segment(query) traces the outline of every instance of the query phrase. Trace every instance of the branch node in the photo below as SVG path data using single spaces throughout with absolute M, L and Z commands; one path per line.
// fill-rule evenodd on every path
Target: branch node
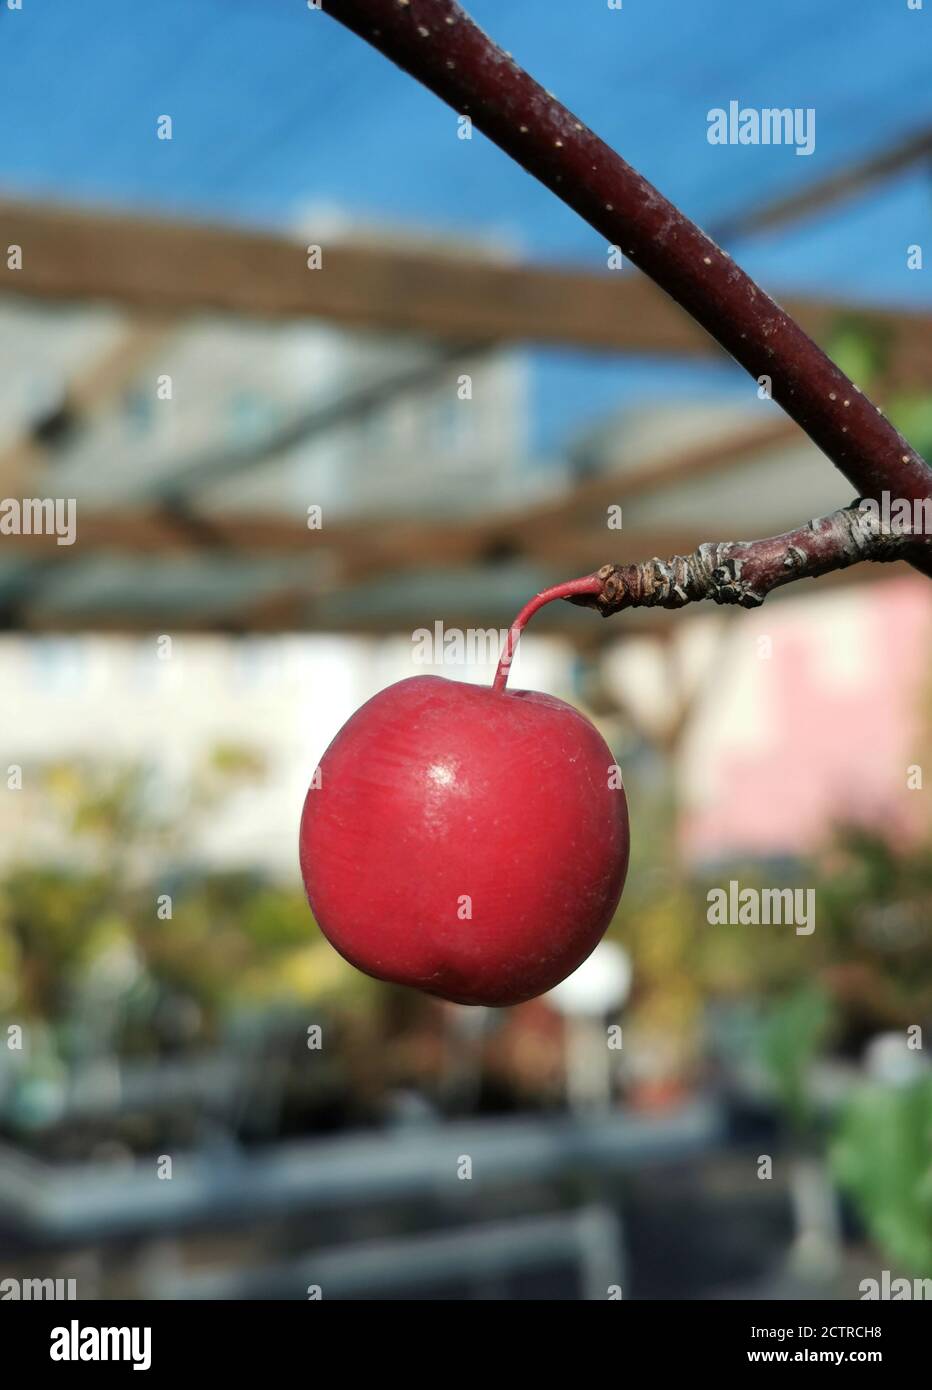
M 760 607 L 771 590 L 801 578 L 812 578 L 867 560 L 881 563 L 914 556 L 920 546 L 912 532 L 885 529 L 874 509 L 854 505 L 810 521 L 793 533 L 752 542 L 703 542 L 688 556 L 675 555 L 666 562 L 657 557 L 637 564 L 602 566 L 596 577 L 602 582 L 599 593 L 578 595 L 570 601 L 597 608 L 605 617 L 629 607 L 662 607 L 675 610 L 700 599 L 750 609 Z

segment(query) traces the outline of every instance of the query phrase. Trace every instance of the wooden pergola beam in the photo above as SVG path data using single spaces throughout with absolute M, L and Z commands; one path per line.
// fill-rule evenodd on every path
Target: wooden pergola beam
M 619 546 L 619 535 L 602 524 L 541 531 L 531 524 L 520 534 L 496 521 L 457 522 L 430 520 L 390 519 L 333 523 L 315 531 L 291 520 L 270 517 L 216 514 L 184 521 L 159 513 L 101 513 L 84 515 L 78 507 L 76 544 L 60 547 L 54 534 L 2 536 L 2 555 L 66 566 L 100 553 L 126 553 L 136 558 L 198 553 L 203 556 L 304 556 L 311 560 L 329 561 L 343 580 L 413 572 L 430 567 L 450 569 L 491 563 L 510 542 L 508 559 L 597 565 Z M 625 547 L 664 553 L 691 549 L 701 538 L 682 528 L 625 531 Z
M 636 467 L 618 471 L 601 472 L 580 482 L 564 496 L 531 509 L 531 520 L 536 527 L 563 525 L 614 503 L 622 504 L 748 464 L 771 449 L 812 446 L 794 422 L 782 414 L 763 416 L 760 421 L 736 429 L 725 437 L 670 451 L 642 461 Z M 528 511 L 521 514 L 505 515 L 498 521 L 520 525 L 522 515 L 527 521 Z
M 926 128 L 911 134 L 872 154 L 842 165 L 823 178 L 807 184 L 799 189 L 754 206 L 714 225 L 712 234 L 722 242 L 793 223 L 846 199 L 858 196 L 878 182 L 887 180 L 920 163 L 932 160 L 932 129 Z
M 102 633 L 126 636 L 152 635 L 157 633 L 219 635 L 270 635 L 290 633 L 320 633 L 379 637 L 409 634 L 418 627 L 429 626 L 442 615 L 427 600 L 392 613 L 376 613 L 362 603 L 356 613 L 329 611 L 323 599 L 350 593 L 350 589 L 331 590 L 325 595 L 295 588 L 258 599 L 249 604 L 211 605 L 174 609 L 167 604 L 156 618 L 146 608 L 93 606 L 59 611 L 40 596 L 20 607 L 13 630 L 31 633 Z M 563 604 L 554 606 L 535 630 L 566 638 L 584 649 L 626 637 L 663 636 L 685 623 L 715 615 L 701 606 L 678 613 L 657 609 L 631 609 L 622 620 L 604 621 Z M 492 611 L 486 600 L 464 596 L 462 605 L 444 605 L 442 617 L 445 629 L 506 627 L 514 612 Z M 830 573 L 819 579 L 819 593 L 831 588 L 884 583 L 916 573 L 905 561 L 882 565 L 864 565 Z M 796 591 L 791 587 L 776 593 L 769 602 L 787 602 Z
M 302 241 L 276 234 L 0 199 L 0 246 L 22 246 L 22 268 L 12 271 L 0 260 L 0 290 L 60 301 L 106 301 L 137 309 L 184 313 L 215 311 L 274 318 L 316 317 L 349 328 L 422 335 L 444 341 L 533 342 L 612 351 L 704 357 L 722 356 L 715 342 L 646 278 L 616 272 L 519 265 L 418 249 L 323 243 L 321 269 L 308 269 L 307 247 L 315 238 Z M 850 315 L 885 338 L 894 381 L 902 386 L 927 384 L 932 371 L 932 315 L 790 296 L 783 304 L 816 340 L 825 339 L 841 316 Z
M 586 479 L 554 499 L 460 521 L 424 518 L 326 520 L 321 530 L 311 530 L 300 521 L 269 515 L 176 510 L 166 506 L 95 512 L 78 507 L 77 544 L 73 549 L 59 547 L 53 535 L 3 537 L 4 551 L 64 562 L 96 552 L 129 552 L 135 555 L 194 553 L 295 554 L 326 560 L 334 572 L 348 579 L 408 572 L 432 564 L 447 568 L 521 558 L 546 564 L 561 561 L 570 568 L 597 567 L 624 542 L 625 553 L 687 553 L 703 538 L 683 528 L 625 529 L 623 537 L 607 528 L 607 507 L 655 494 L 675 485 L 740 467 L 767 450 L 802 443 L 802 436 L 792 420 L 767 415 L 721 439 L 644 458 L 636 468 Z

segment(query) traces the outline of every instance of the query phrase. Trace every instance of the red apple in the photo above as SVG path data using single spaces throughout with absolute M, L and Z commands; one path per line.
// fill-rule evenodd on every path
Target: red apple
M 615 910 L 625 881 L 629 846 L 627 804 L 612 754 L 594 726 L 570 705 L 543 693 L 505 690 L 508 662 L 522 621 L 517 619 L 493 689 L 426 675 L 404 680 L 378 693 L 352 716 L 327 749 L 307 795 L 300 830 L 300 863 L 310 906 L 327 938 L 346 959 L 367 974 L 467 1004 L 511 1005 L 533 997 L 556 985 L 581 964 L 599 942 Z

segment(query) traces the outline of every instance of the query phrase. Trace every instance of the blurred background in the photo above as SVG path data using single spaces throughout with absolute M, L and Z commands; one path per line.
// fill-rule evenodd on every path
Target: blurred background
M 555 603 L 522 641 L 511 683 L 561 695 L 595 720 L 623 766 L 632 819 L 632 871 L 608 941 L 563 988 L 509 1011 L 464 1009 L 364 979 L 334 953 L 310 919 L 296 863 L 302 797 L 325 746 L 359 703 L 395 680 L 427 671 L 490 682 L 495 640 L 417 664 L 419 630 L 501 630 L 536 589 L 614 561 L 686 552 L 702 541 L 771 535 L 851 500 L 851 487 L 708 338 L 583 224 L 440 103 L 304 1 L 26 4 L 0 12 L 0 494 L 76 500 L 76 542 L 0 533 L 0 1288 L 11 1298 L 27 1279 L 75 1279 L 78 1298 L 858 1298 L 863 1279 L 932 1277 L 932 670 L 932 587 L 907 567 L 863 567 L 773 596 L 762 611 L 633 612 L 610 619 Z M 573 5 L 474 0 L 478 22 L 773 291 L 928 456 L 932 443 L 932 246 L 932 7 L 795 0 L 749 12 L 738 0 Z M 708 145 L 707 112 L 730 102 L 815 109 L 816 149 Z M 815 890 L 815 929 L 708 924 L 708 891 L 731 883 Z

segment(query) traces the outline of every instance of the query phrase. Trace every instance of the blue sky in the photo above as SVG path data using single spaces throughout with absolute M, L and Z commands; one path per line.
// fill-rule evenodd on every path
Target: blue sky
M 457 141 L 453 114 L 356 38 L 300 0 L 164 0 L 150 6 L 111 0 L 26 0 L 20 12 L 0 1 L 0 192 L 287 227 L 311 205 L 329 205 L 375 225 L 383 219 L 464 234 L 502 233 L 528 256 L 604 267 L 603 241 L 482 137 Z M 663 191 L 703 225 L 805 184 L 932 121 L 932 0 L 920 11 L 909 11 L 906 0 L 814 0 L 625 0 L 620 12 L 600 0 L 474 0 L 469 9 L 484 27 Z M 932 173 L 918 169 L 799 227 L 730 244 L 735 256 L 773 292 L 801 289 L 868 302 L 932 303 L 932 270 L 908 272 L 904 248 L 929 239 Z M 550 352 L 534 354 L 535 438 L 542 449 L 556 446 L 592 411 L 678 389 L 696 393 L 744 391 L 739 373 L 729 368 L 660 370 L 652 364 Z M 816 113 L 816 152 L 804 158 L 785 147 L 713 147 L 706 141 L 707 111 L 733 99 L 749 106 L 812 107 Z M 155 119 L 165 112 L 173 118 L 173 141 L 155 140 Z

